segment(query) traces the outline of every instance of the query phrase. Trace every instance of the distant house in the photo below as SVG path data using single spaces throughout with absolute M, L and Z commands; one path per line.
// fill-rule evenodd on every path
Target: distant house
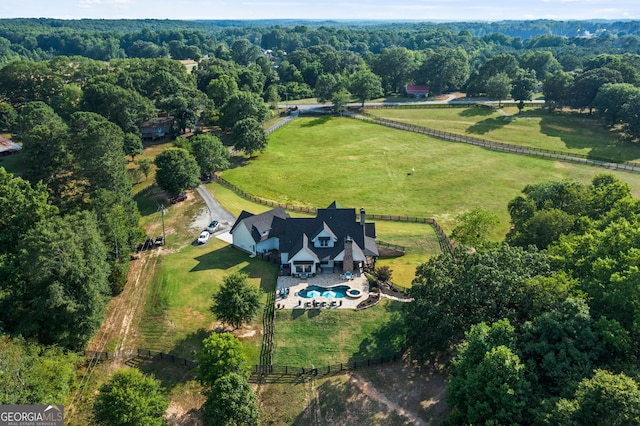
M 11 140 L 4 137 L 0 136 L 0 155 L 3 156 L 13 154 L 19 152 L 22 148 L 22 144 L 16 143 Z
M 153 140 L 165 137 L 170 133 L 173 127 L 174 123 L 173 117 L 160 117 L 155 119 L 147 121 L 143 123 L 140 129 L 140 135 L 142 139 L 149 139 Z
M 356 216 L 356 210 L 352 208 L 339 208 L 334 201 L 328 208 L 318 210 L 315 218 L 292 218 L 280 207 L 258 215 L 243 211 L 234 224 L 231 230 L 234 246 L 253 255 L 264 255 L 268 253 L 278 259 L 282 270 L 288 271 L 291 275 L 312 274 L 323 272 L 360 272 L 365 267 L 373 267 L 379 254 L 375 240 L 376 235 L 375 224 L 365 222 L 365 210 L 361 208 L 359 220 Z
M 406 85 L 405 88 L 406 94 L 409 96 L 417 97 L 418 98 L 422 97 L 427 98 L 429 94 L 429 86 L 425 85 Z

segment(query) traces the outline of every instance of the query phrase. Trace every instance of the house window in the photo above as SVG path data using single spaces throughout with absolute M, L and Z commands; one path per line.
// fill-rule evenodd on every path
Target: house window
M 318 238 L 319 242 L 319 246 L 322 247 L 328 247 L 329 245 L 329 238 L 327 237 L 320 237 Z

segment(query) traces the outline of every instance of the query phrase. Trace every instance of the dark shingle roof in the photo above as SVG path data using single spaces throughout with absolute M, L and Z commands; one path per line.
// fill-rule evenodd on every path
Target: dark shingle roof
M 232 234 L 241 221 L 247 228 L 256 242 L 267 239 L 272 235 L 272 230 L 274 222 L 277 222 L 282 219 L 288 219 L 290 216 L 281 208 L 279 207 L 272 210 L 256 215 L 243 211 L 234 224 L 231 230 Z

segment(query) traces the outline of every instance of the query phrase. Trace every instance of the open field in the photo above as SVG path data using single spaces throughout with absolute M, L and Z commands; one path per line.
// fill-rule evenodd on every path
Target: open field
M 300 367 L 314 365 L 319 368 L 328 365 L 352 361 L 378 358 L 382 356 L 392 356 L 402 348 L 404 330 L 398 316 L 401 303 L 384 299 L 377 306 L 360 311 L 344 309 L 308 309 L 276 310 L 275 348 L 273 364 Z
M 616 132 L 606 127 L 594 116 L 590 116 L 585 113 L 569 112 L 550 112 L 542 107 L 526 108 L 519 114 L 516 106 L 503 106 L 500 110 L 484 106 L 476 106 L 467 108 L 383 109 L 371 109 L 367 111 L 375 116 L 439 130 L 524 146 L 584 155 L 597 159 L 603 159 L 614 162 L 640 161 L 640 148 L 637 144 L 623 141 Z
M 263 304 L 266 300 L 266 293 L 274 287 L 277 267 L 259 259 L 252 259 L 217 239 L 213 239 L 203 246 L 190 245 L 177 252 L 163 256 L 150 289 L 140 327 L 139 347 L 162 351 L 193 360 L 193 355 L 201 346 L 201 341 L 212 331 L 221 327 L 209 309 L 212 303 L 211 297 L 220 287 L 224 276 L 237 271 L 248 273 L 250 282 L 263 290 Z M 262 336 L 261 331 L 261 317 L 257 317 L 253 324 L 235 332 L 245 344 L 247 357 L 252 364 L 258 362 Z
M 272 383 L 258 385 L 258 401 L 261 411 L 261 423 L 271 425 L 303 426 L 312 425 L 364 425 L 397 426 L 416 425 L 416 426 L 437 425 L 443 422 L 447 407 L 443 399 L 445 382 L 445 375 L 435 369 L 427 368 L 420 370 L 414 367 L 408 359 L 391 364 L 372 368 L 362 369 L 342 375 L 330 377 L 312 377 L 292 383 Z
M 567 179 L 589 182 L 595 174 L 604 171 L 599 168 L 491 151 L 464 144 L 446 142 L 421 135 L 392 129 L 351 119 L 334 117 L 315 118 L 299 118 L 271 135 L 269 144 L 264 153 L 258 155 L 242 167 L 236 167 L 223 172 L 222 176 L 247 192 L 274 201 L 305 206 L 325 206 L 335 200 L 345 206 L 365 207 L 368 213 L 403 215 L 422 217 L 435 217 L 448 232 L 454 227 L 454 216 L 479 206 L 498 215 L 500 224 L 493 237 L 500 240 L 509 228 L 507 205 L 529 183 Z M 635 195 L 640 195 L 640 175 L 618 172 L 614 172 L 630 185 Z

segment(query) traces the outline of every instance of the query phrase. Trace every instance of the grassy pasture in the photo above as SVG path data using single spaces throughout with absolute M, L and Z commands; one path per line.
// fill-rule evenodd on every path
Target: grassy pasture
M 266 302 L 266 294 L 274 287 L 277 271 L 277 267 L 259 259 L 252 259 L 225 243 L 214 238 L 204 246 L 190 245 L 179 251 L 163 257 L 150 289 L 145 308 L 144 317 L 140 325 L 140 340 L 139 347 L 165 351 L 182 357 L 193 359 L 193 353 L 201 347 L 201 341 L 218 326 L 213 315 L 209 309 L 212 303 L 212 295 L 219 290 L 223 277 L 233 272 L 239 271 L 247 273 L 252 284 L 259 287 L 263 292 L 262 302 Z M 258 363 L 261 340 L 261 323 L 259 315 L 253 323 L 246 328 L 238 331 L 238 335 L 245 344 L 247 357 L 251 363 Z
M 395 354 L 402 346 L 404 330 L 397 316 L 401 303 L 384 299 L 377 306 L 360 311 L 342 309 L 280 310 L 276 311 L 275 344 L 273 365 L 308 366 L 312 364 L 319 368 L 327 365 L 357 360 L 372 359 Z
M 391 109 L 372 109 L 367 111 L 376 116 L 444 131 L 524 146 L 584 155 L 594 158 L 605 159 L 613 162 L 640 161 L 640 148 L 637 144 L 623 141 L 616 132 L 604 126 L 601 121 L 585 113 L 551 112 L 542 108 L 525 108 L 521 114 L 515 106 L 505 106 L 500 110 L 490 107 L 479 106 L 466 108 Z
M 237 166 L 224 172 L 222 176 L 247 192 L 263 198 L 279 202 L 307 206 L 325 206 L 336 200 L 346 206 L 365 207 L 368 213 L 435 217 L 448 232 L 453 228 L 455 216 L 479 206 L 498 215 L 500 224 L 493 238 L 501 239 L 509 228 L 507 205 L 528 183 L 568 179 L 587 182 L 604 169 L 531 157 L 490 151 L 470 145 L 443 141 L 410 132 L 396 130 L 347 118 L 321 117 L 317 118 L 300 118 L 274 132 L 264 153 L 258 155 L 243 166 Z M 630 185 L 637 196 L 640 192 L 640 175 L 618 172 L 619 176 Z M 531 135 L 531 139 L 538 137 L 539 132 Z

